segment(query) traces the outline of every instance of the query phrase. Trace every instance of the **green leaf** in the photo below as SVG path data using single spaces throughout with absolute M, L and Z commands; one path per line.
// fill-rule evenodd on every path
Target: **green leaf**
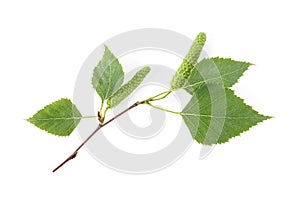
M 234 85 L 247 69 L 252 64 L 248 62 L 237 61 L 227 58 L 222 58 L 216 57 L 214 58 L 208 58 L 204 59 L 198 63 L 192 71 L 187 83 L 183 88 L 191 94 L 200 86 L 204 83 L 219 84 L 229 88 Z
M 124 78 L 124 73 L 121 65 L 118 60 L 112 53 L 108 48 L 107 46 L 104 46 L 105 49 L 103 57 L 94 69 L 92 80 L 92 84 L 94 88 L 97 92 L 103 101 L 107 99 L 122 85 Z
M 31 117 L 31 118 L 27 119 L 27 121 L 33 124 L 39 128 L 48 132 L 55 135 L 62 136 L 67 136 L 71 134 L 71 133 L 76 127 L 80 121 L 82 117 L 80 113 L 76 107 L 69 99 L 63 98 L 50 104 L 46 106 Z
M 107 102 L 108 108 L 112 108 L 116 106 L 120 103 L 127 97 L 139 86 L 146 76 L 150 71 L 151 70 L 150 67 L 146 66 L 148 67 L 144 67 L 137 72 L 132 78 L 132 79 L 125 84 L 120 88 L 109 98 Z
M 193 96 L 183 110 L 181 114 L 194 139 L 199 143 L 208 145 L 227 142 L 231 138 L 238 136 L 243 132 L 246 131 L 251 127 L 271 117 L 261 115 L 257 111 L 253 110 L 250 106 L 246 105 L 242 99 L 236 96 L 232 90 L 216 85 L 206 85 L 197 89 Z

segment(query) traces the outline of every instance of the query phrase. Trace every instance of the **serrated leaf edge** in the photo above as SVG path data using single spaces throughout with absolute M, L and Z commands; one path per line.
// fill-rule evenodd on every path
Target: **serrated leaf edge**
M 224 117 L 222 118 L 229 119 L 239 119 L 246 118 L 244 119 L 259 118 L 265 118 L 260 121 L 243 130 L 239 133 L 233 137 L 229 138 L 228 139 L 228 140 L 220 142 L 218 141 L 216 144 L 223 144 L 228 142 L 232 139 L 238 136 L 241 136 L 241 134 L 248 131 L 253 127 L 264 121 L 275 117 L 269 116 L 268 116 L 261 114 L 257 111 L 251 106 L 245 103 L 245 100 L 235 94 L 233 90 L 228 88 L 224 88 L 227 90 L 231 92 L 237 98 L 242 101 L 243 104 L 252 109 L 255 113 L 256 114 L 260 116 L 258 117 L 236 117 L 238 118 L 230 117 Z M 215 118 L 217 119 L 218 117 L 210 115 L 204 115 L 198 114 L 200 115 L 194 114 L 186 114 L 182 112 L 180 112 L 180 115 L 184 116 L 194 116 L 199 117 L 199 120 L 203 123 L 200 117 L 206 117 Z M 197 133 L 194 137 L 194 138 L 199 144 L 208 145 L 206 146 L 216 145 L 214 144 L 205 144 L 202 142 L 201 142 L 196 139 L 196 135 L 198 134 L 198 130 Z M 207 126 L 206 123 L 205 125 Z
M 65 135 L 61 135 L 50 132 L 47 130 L 43 128 L 39 127 L 33 123 L 31 122 L 34 121 L 44 120 L 61 119 L 69 119 L 67 120 L 74 119 L 80 119 L 84 118 L 83 116 L 79 117 L 71 118 L 52 118 L 44 119 L 32 120 L 33 116 L 37 113 L 45 109 L 53 104 L 54 104 L 62 100 L 66 100 L 70 102 L 78 111 L 80 115 L 81 115 L 81 114 L 74 104 L 73 103 L 69 98 L 61 98 L 57 100 L 52 102 L 52 103 L 46 105 L 41 109 L 38 110 L 32 117 L 25 119 L 25 120 L 39 129 L 44 131 L 52 135 L 54 135 L 60 137 L 65 137 L 70 136 L 70 134 L 76 129 L 76 125 L 75 127 L 69 134 Z M 75 123 L 74 120 L 73 123 Z
M 256 65 L 249 62 L 243 61 L 237 61 L 230 58 L 216 57 L 212 57 L 210 58 L 204 58 L 195 65 L 195 66 L 201 62 L 205 60 L 216 59 L 229 60 L 237 62 L 241 62 L 245 63 L 249 65 L 247 68 L 237 80 L 237 82 L 232 85 L 233 86 L 227 87 L 223 86 L 226 88 L 231 88 L 235 85 L 238 84 L 239 79 L 242 77 L 249 67 L 254 65 Z M 190 85 L 185 86 L 177 89 L 175 90 L 184 89 L 185 89 L 193 87 L 197 85 L 204 84 L 202 85 L 208 84 L 221 85 L 223 84 L 211 83 L 207 83 L 207 81 L 217 80 L 217 79 L 221 78 L 223 80 L 221 75 L 219 76 L 214 78 L 201 81 L 194 83 Z M 243 69 L 238 69 L 229 73 L 224 74 L 223 76 L 229 75 L 241 70 Z M 192 69 L 195 70 L 196 70 L 196 68 Z

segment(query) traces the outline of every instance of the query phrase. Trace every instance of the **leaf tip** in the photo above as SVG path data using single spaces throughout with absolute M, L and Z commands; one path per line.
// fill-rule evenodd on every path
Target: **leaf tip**
M 274 116 L 265 116 L 267 121 L 267 119 L 272 119 L 276 117 Z
M 30 119 L 32 118 L 28 118 L 26 119 L 22 119 L 24 120 L 30 123 L 31 123 Z
M 102 45 L 104 46 L 104 55 L 105 53 L 112 54 L 112 52 L 106 44 Z

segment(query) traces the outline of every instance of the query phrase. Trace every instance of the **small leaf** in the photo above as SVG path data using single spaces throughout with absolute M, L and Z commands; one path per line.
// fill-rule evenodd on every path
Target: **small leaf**
M 182 116 L 194 139 L 199 143 L 208 145 L 227 142 L 231 137 L 239 136 L 242 132 L 246 131 L 251 127 L 271 117 L 261 115 L 250 107 L 251 106 L 246 105 L 242 99 L 236 96 L 232 90 L 215 85 L 206 85 L 198 88 L 193 96 L 182 112 Z
M 46 106 L 31 117 L 31 118 L 27 119 L 27 121 L 33 124 L 39 128 L 48 132 L 55 135 L 62 136 L 67 136 L 71 134 L 71 133 L 76 127 L 80 121 L 82 117 L 80 113 L 76 107 L 69 99 L 63 98 L 50 104 Z
M 94 69 L 92 80 L 92 85 L 103 101 L 107 99 L 122 85 L 124 78 L 124 73 L 121 65 L 118 60 L 112 53 L 108 48 L 106 45 L 103 57 Z
M 132 79 L 125 84 L 119 89 L 108 99 L 107 104 L 109 108 L 112 108 L 116 106 L 120 103 L 127 97 L 139 86 L 146 76 L 150 71 L 151 70 L 150 67 L 147 66 L 139 70 L 132 78 Z
M 216 57 L 214 58 L 207 58 L 200 61 L 195 67 L 192 71 L 187 83 L 184 87 L 190 94 L 200 86 L 204 83 L 208 83 L 215 84 L 224 85 L 224 87 L 229 87 L 233 86 L 248 68 L 252 64 L 248 62 L 237 61 L 227 58 L 222 58 Z

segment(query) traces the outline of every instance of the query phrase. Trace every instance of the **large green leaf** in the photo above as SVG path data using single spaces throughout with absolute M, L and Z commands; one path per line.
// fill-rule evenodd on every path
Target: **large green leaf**
M 94 88 L 97 92 L 103 101 L 107 99 L 122 85 L 124 78 L 124 73 L 121 65 L 118 60 L 112 53 L 108 48 L 107 46 L 104 46 L 105 50 L 102 58 L 95 68 L 94 69 L 92 80 L 92 84 Z
M 222 85 L 229 88 L 234 85 L 247 69 L 252 64 L 248 62 L 237 61 L 227 58 L 222 58 L 216 57 L 214 58 L 206 58 L 202 60 L 195 66 L 190 75 L 186 84 L 183 88 L 190 93 L 191 93 L 204 83 L 209 83 Z
M 197 89 L 189 102 L 183 110 L 181 114 L 186 124 L 195 140 L 200 143 L 209 145 L 214 144 L 227 142 L 231 137 L 239 136 L 242 132 L 246 131 L 251 127 L 269 118 L 268 116 L 263 116 L 244 103 L 242 99 L 236 96 L 232 90 L 216 85 L 210 84 L 212 85 L 205 85 Z
M 62 136 L 67 136 L 71 134 L 71 133 L 76 127 L 80 121 L 82 117 L 80 113 L 76 107 L 69 99 L 63 98 L 50 104 L 46 106 L 31 117 L 31 118 L 27 119 L 27 121 L 33 124 L 39 128 L 48 132 L 55 135 Z

